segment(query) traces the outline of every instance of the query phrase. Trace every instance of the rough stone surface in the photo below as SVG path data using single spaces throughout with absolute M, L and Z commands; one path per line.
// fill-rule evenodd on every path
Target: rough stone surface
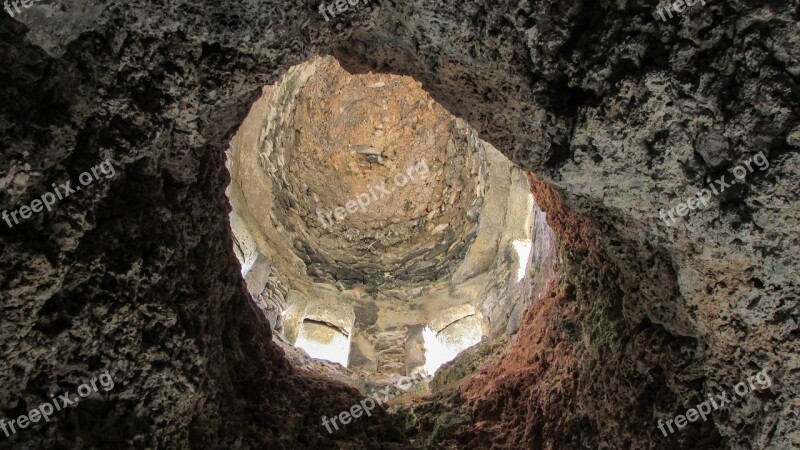
M 465 304 L 463 305 L 454 306 L 440 311 L 433 317 L 429 321 L 432 330 L 438 333 L 444 328 L 465 317 L 475 315 L 475 308 L 471 305 Z
M 16 417 L 56 393 L 68 392 L 103 370 L 111 371 L 116 387 L 0 442 L 2 448 L 407 448 L 411 445 L 380 409 L 331 436 L 320 426 L 320 415 L 335 415 L 360 399 L 357 390 L 290 366 L 255 310 L 238 271 L 228 227 L 224 154 L 229 140 L 265 84 L 272 83 L 291 66 L 318 54 L 334 54 L 349 70 L 391 72 L 413 76 L 438 101 L 522 167 L 541 176 L 534 192 L 559 240 L 563 278 L 550 295 L 533 304 L 505 353 L 451 390 L 407 408 L 406 432 L 418 445 L 439 448 L 795 448 L 799 446 L 798 222 L 800 27 L 796 2 L 709 2 L 665 23 L 653 18 L 653 1 L 436 2 L 370 3 L 326 23 L 316 12 L 318 3 L 282 4 L 261 1 L 149 3 L 137 0 L 62 8 L 59 20 L 25 10 L 22 25 L 4 13 L 0 19 L 0 124 L 2 209 L 14 209 L 109 157 L 118 175 L 95 184 L 12 229 L 1 226 L 0 410 L 4 417 Z M 681 414 L 708 395 L 725 390 L 761 369 L 769 370 L 773 388 L 715 412 L 712 419 L 665 439 L 657 429 L 655 420 Z M 771 163 L 669 228 L 658 219 L 659 209 L 667 210 L 761 150 Z
M 411 78 L 388 75 L 350 75 L 332 58 L 316 58 L 291 68 L 276 84 L 265 87 L 231 142 L 226 165 L 233 179 L 226 191 L 234 210 L 230 215 L 236 250 L 248 288 L 260 269 L 253 261 L 267 261 L 281 292 L 262 294 L 255 299 L 281 342 L 292 343 L 312 356 L 347 365 L 361 378 L 409 375 L 422 369 L 405 349 L 408 336 L 417 325 L 428 325 L 440 336 L 429 342 L 439 350 L 425 349 L 425 354 L 436 361 L 444 351 L 456 353 L 481 340 L 482 335 L 517 329 L 518 316 L 527 308 L 532 275 L 527 269 L 532 255 L 514 248 L 530 248 L 537 210 L 526 175 L 490 144 L 483 143 L 465 122 L 446 113 Z M 357 322 L 351 317 L 357 304 L 362 317 Z M 534 254 L 549 254 L 553 250 L 536 248 Z M 434 364 L 425 364 L 426 371 L 434 372 Z M 476 317 L 453 324 L 469 314 Z M 367 203 L 355 205 L 365 195 Z M 486 318 L 477 310 L 490 312 Z

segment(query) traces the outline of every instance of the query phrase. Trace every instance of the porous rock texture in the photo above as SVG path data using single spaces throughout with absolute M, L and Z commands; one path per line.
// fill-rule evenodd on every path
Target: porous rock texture
M 13 229 L 1 225 L 0 413 L 10 419 L 108 369 L 116 386 L 1 441 L 2 448 L 403 448 L 428 445 L 435 448 L 791 448 L 799 446 L 798 222 L 800 27 L 796 2 L 708 2 L 664 23 L 652 16 L 656 2 L 632 1 L 438 2 L 430 1 L 362 3 L 327 23 L 317 12 L 318 3 L 176 1 L 167 3 L 119 2 L 37 3 L 14 20 L 4 13 L 0 19 L 0 100 L 2 209 L 14 209 L 109 157 L 117 169 L 115 178 L 99 181 Z M 505 353 L 491 358 L 475 373 L 391 417 L 379 410 L 328 436 L 319 416 L 336 414 L 358 401 L 356 390 L 290 367 L 270 338 L 269 326 L 255 314 L 236 266 L 229 230 L 224 149 L 260 90 L 293 65 L 320 54 L 333 54 L 348 70 L 390 72 L 413 76 L 450 112 L 468 121 L 485 139 L 533 174 L 535 196 L 559 239 L 562 279 L 531 306 Z M 656 429 L 657 418 L 669 419 L 765 368 L 773 384 L 666 438 Z M 668 227 L 657 216 L 761 150 L 771 164 Z

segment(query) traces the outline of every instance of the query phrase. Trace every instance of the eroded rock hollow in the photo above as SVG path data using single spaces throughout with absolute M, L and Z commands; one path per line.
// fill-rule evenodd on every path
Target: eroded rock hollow
M 0 209 L 0 309 L 0 448 L 316 448 L 547 449 L 800 448 L 798 221 L 800 28 L 797 4 L 741 1 L 681 3 L 541 1 L 515 3 L 271 2 L 44 2 L 10 3 L 0 18 Z M 363 401 L 377 390 L 388 393 L 367 414 Z M 437 345 L 450 351 L 447 359 L 425 354 Z
M 270 324 L 279 343 L 299 347 L 313 357 L 339 363 L 370 380 L 390 376 L 433 375 L 440 365 L 471 345 L 516 333 L 534 288 L 529 268 L 532 257 L 552 261 L 556 241 L 541 211 L 535 206 L 526 175 L 491 145 L 480 140 L 474 130 L 436 104 L 411 78 L 385 75 L 348 75 L 333 58 L 317 58 L 290 69 L 278 84 L 266 87 L 232 140 L 227 163 L 232 179 L 227 193 L 232 205 L 231 222 L 237 256 L 250 294 Z M 545 276 L 555 277 L 552 262 Z M 339 371 L 339 378 L 348 377 L 353 371 Z M 360 377 L 351 381 L 361 387 Z

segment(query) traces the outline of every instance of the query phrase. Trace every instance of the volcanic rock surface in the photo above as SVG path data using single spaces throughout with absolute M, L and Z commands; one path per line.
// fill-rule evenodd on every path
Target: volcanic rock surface
M 800 447 L 799 207 L 800 141 L 800 23 L 797 2 L 709 2 L 666 22 L 654 17 L 654 2 L 479 2 L 448 4 L 431 1 L 367 3 L 325 22 L 314 3 L 172 1 L 168 3 L 126 2 L 37 3 L 13 19 L 4 13 L 0 19 L 0 124 L 2 209 L 13 210 L 108 158 L 116 166 L 115 177 L 99 181 L 13 228 L 1 226 L 0 414 L 12 419 L 108 370 L 116 385 L 0 441 L 1 448 L 784 448 Z M 318 55 L 333 55 L 351 72 L 395 73 L 413 77 L 440 104 L 530 174 L 533 194 L 555 233 L 558 250 L 543 265 L 560 276 L 531 293 L 530 306 L 508 344 L 474 349 L 442 370 L 433 395 L 408 398 L 387 413 L 382 407 L 329 435 L 319 420 L 348 409 L 362 398 L 358 390 L 309 371 L 293 368 L 271 336 L 270 326 L 249 295 L 234 254 L 225 189 L 230 180 L 224 161 L 230 140 L 263 90 L 296 65 Z M 666 437 L 655 426 L 762 370 L 767 370 L 771 384 Z M 658 212 L 672 208 L 761 151 L 770 163 L 668 226 Z

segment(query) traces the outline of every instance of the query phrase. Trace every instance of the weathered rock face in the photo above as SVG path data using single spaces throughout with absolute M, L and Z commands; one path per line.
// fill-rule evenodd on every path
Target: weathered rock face
M 13 418 L 109 369 L 116 386 L 0 441 L 4 448 L 64 447 L 405 448 L 410 436 L 418 445 L 516 448 L 523 445 L 554 448 L 791 448 L 800 446 L 798 415 L 798 189 L 800 126 L 797 115 L 800 44 L 797 5 L 733 0 L 694 7 L 667 23 L 653 18 L 650 2 L 566 2 L 553 0 L 522 4 L 413 2 L 404 5 L 364 3 L 327 23 L 317 12 L 318 4 L 276 5 L 261 2 L 77 3 L 60 11 L 40 3 L 18 16 L 32 31 L 5 14 L 0 19 L 0 70 L 4 84 L 0 97 L 2 209 L 15 209 L 110 157 L 117 174 L 75 193 L 52 209 L 2 231 L 0 413 Z M 486 359 L 489 365 L 431 400 L 412 407 L 404 435 L 380 409 L 329 436 L 320 425 L 320 415 L 334 415 L 358 401 L 356 390 L 289 367 L 251 303 L 236 264 L 229 231 L 224 150 L 262 87 L 309 56 L 331 53 L 348 69 L 413 75 L 433 97 L 522 167 L 538 175 L 534 192 L 559 240 L 563 278 L 547 294 L 540 291 L 504 354 Z M 665 438 L 655 421 L 672 418 L 713 394 L 724 392 L 765 368 L 772 384 Z M 755 166 L 745 178 L 668 227 L 658 216 L 725 174 L 760 152 L 770 163 L 764 171 Z

